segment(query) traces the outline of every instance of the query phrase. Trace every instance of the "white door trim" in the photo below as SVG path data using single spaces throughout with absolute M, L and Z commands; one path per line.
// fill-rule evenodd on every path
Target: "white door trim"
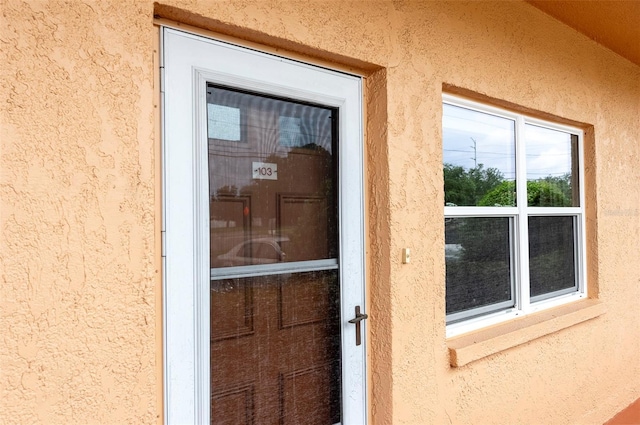
M 209 244 L 208 189 L 206 129 L 206 82 L 213 82 L 243 89 L 321 104 L 339 108 L 339 257 L 341 289 L 343 424 L 365 424 L 367 419 L 366 396 L 366 323 L 362 331 L 363 344 L 355 347 L 355 326 L 347 322 L 353 318 L 355 305 L 365 308 L 362 96 L 362 79 L 356 77 L 163 27 L 162 34 L 161 88 L 163 107 L 163 223 L 164 329 L 165 419 L 168 424 L 196 423 L 210 424 L 209 339 Z

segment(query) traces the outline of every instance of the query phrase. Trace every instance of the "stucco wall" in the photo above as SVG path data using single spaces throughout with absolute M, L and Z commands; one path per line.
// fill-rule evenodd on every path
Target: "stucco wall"
M 640 188 L 640 69 L 523 2 L 244 1 L 216 2 L 169 0 L 155 6 L 151 1 L 77 1 L 73 3 L 5 0 L 1 2 L 0 167 L 0 274 L 0 423 L 153 423 L 161 414 L 160 293 L 158 135 L 153 122 L 157 117 L 154 14 L 285 50 L 348 66 L 367 74 L 367 159 L 369 247 L 371 410 L 375 424 L 484 423 L 601 423 L 640 395 L 640 318 Z M 606 315 L 457 368 L 450 368 L 445 335 L 441 128 L 441 94 L 443 83 L 592 126 L 588 174 L 590 286 L 607 308 Z M 412 264 L 401 265 L 401 248 L 412 247 Z
M 154 124 L 152 5 L 114 2 L 72 3 L 3 1 L 0 35 L 2 55 L 1 71 L 1 228 L 0 263 L 2 278 L 0 293 L 0 423 L 110 423 L 126 420 L 132 423 L 153 423 L 157 414 L 156 319 L 157 259 L 155 249 L 154 222 L 157 218 L 155 202 L 154 159 L 156 152 Z

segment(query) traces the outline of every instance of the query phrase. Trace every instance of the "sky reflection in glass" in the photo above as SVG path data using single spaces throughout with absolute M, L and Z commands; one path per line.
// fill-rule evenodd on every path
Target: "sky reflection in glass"
M 515 122 L 512 120 L 451 105 L 444 104 L 443 119 L 443 155 L 444 163 L 469 169 L 475 168 L 482 164 L 485 169 L 494 168 L 498 170 L 506 180 L 515 180 Z
M 528 124 L 526 126 L 527 162 L 527 180 L 534 180 L 544 177 L 550 176 L 555 177 L 561 177 L 567 174 L 571 174 L 572 166 L 572 143 L 570 134 Z

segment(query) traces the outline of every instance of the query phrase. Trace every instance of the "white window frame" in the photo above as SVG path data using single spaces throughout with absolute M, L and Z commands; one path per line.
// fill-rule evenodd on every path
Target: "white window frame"
M 516 194 L 516 207 L 444 206 L 444 218 L 479 217 L 483 218 L 496 217 L 511 217 L 510 231 L 513 285 L 512 297 L 514 301 L 513 305 L 492 313 L 482 314 L 482 307 L 472 310 L 478 315 L 446 325 L 446 337 L 452 337 L 550 308 L 587 298 L 586 241 L 585 233 L 586 223 L 585 217 L 584 170 L 584 132 L 579 128 L 543 120 L 489 105 L 443 93 L 443 104 L 454 106 L 515 121 Z M 525 127 L 528 124 L 578 136 L 578 163 L 579 207 L 528 207 L 527 202 L 527 178 L 525 140 Z M 529 282 L 529 257 L 528 220 L 529 216 L 574 216 L 574 244 L 576 252 L 576 279 L 577 289 L 569 293 L 563 293 L 536 301 L 531 300 Z M 451 320 L 455 313 L 446 317 Z

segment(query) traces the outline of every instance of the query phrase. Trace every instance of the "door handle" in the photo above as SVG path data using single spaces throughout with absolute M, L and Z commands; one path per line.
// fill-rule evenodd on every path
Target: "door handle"
M 361 313 L 360 310 L 360 306 L 356 306 L 355 309 L 355 318 L 352 319 L 347 322 L 357 325 L 356 326 L 356 346 L 362 345 L 361 344 L 361 324 L 360 322 L 368 318 L 368 315 L 365 313 Z

